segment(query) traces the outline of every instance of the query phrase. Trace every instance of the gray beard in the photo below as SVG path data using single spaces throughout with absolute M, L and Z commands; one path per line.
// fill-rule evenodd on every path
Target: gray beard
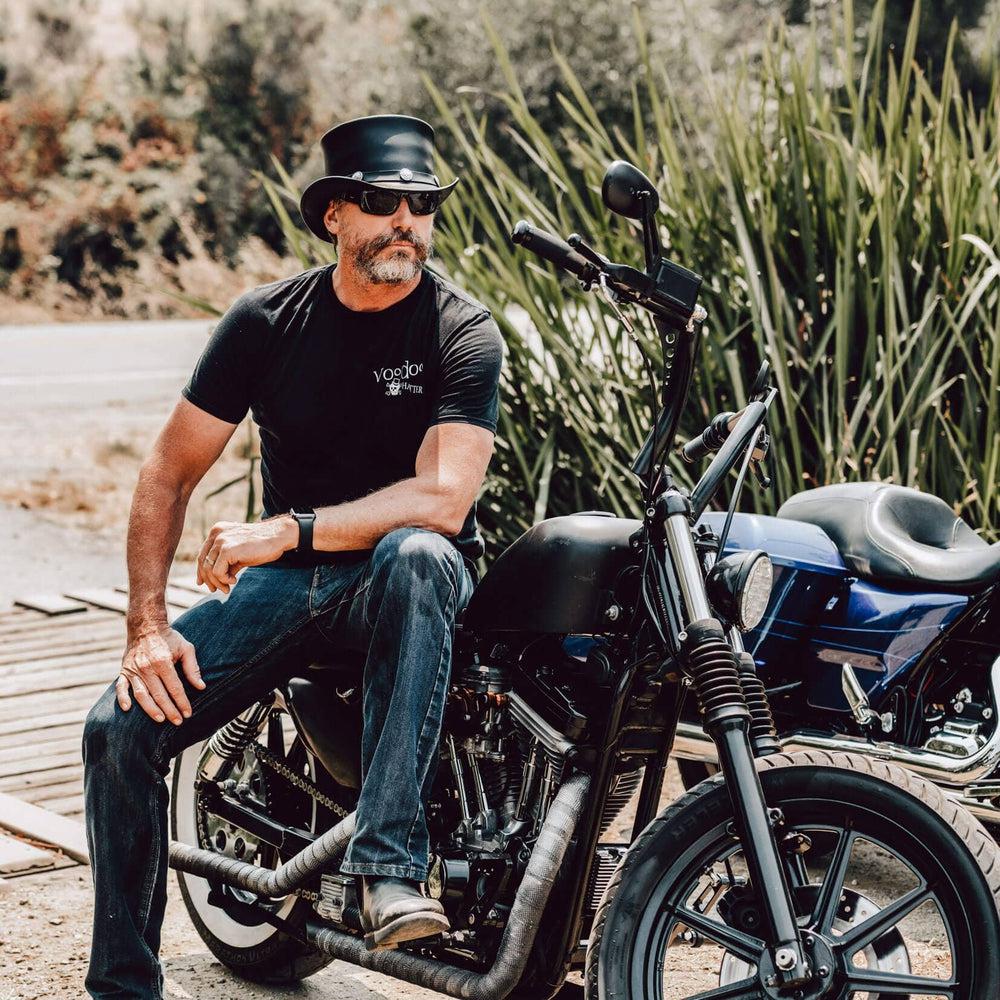
M 422 263 L 418 258 L 402 250 L 395 252 L 387 259 L 383 257 L 359 257 L 356 263 L 357 269 L 369 283 L 394 285 L 410 282 L 420 273 Z
M 395 285 L 407 283 L 413 280 L 420 274 L 423 264 L 430 255 L 433 247 L 433 234 L 428 242 L 410 242 L 416 252 L 412 254 L 400 248 L 395 249 L 387 259 L 381 251 L 399 236 L 394 233 L 380 238 L 366 245 L 349 248 L 355 251 L 354 266 L 363 279 L 374 285 L 382 284 Z

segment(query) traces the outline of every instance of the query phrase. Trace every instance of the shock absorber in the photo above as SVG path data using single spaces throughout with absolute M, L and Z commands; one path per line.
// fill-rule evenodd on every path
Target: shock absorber
M 755 755 L 759 757 L 779 752 L 781 748 L 764 686 L 758 675 L 752 655 L 746 651 L 739 653 L 739 678 L 750 715 L 750 739 Z
M 273 699 L 266 699 L 259 702 L 224 726 L 212 736 L 200 762 L 199 770 L 202 777 L 210 781 L 219 782 L 224 781 L 245 751 L 254 741 L 273 706 Z
M 703 715 L 705 728 L 710 732 L 725 720 L 741 718 L 749 719 L 750 714 L 744 694 L 738 660 L 720 623 L 714 619 L 703 619 L 690 623 L 686 628 L 682 645 L 682 656 L 693 682 L 693 688 Z

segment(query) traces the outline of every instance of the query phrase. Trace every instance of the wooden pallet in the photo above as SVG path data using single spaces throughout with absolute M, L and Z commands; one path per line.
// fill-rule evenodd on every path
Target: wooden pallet
M 9 795 L 67 817 L 80 818 L 83 812 L 81 742 L 85 716 L 94 702 L 117 675 L 124 647 L 126 597 L 119 589 L 80 589 L 64 594 L 32 594 L 14 602 L 16 607 L 0 613 L 0 796 Z M 171 622 L 206 594 L 190 579 L 171 580 L 166 596 Z

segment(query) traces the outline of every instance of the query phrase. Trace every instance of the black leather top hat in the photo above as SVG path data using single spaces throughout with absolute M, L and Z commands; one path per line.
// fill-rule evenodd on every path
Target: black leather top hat
M 323 221 L 330 200 L 344 191 L 354 192 L 371 186 L 399 190 L 441 190 L 443 201 L 459 181 L 442 186 L 433 171 L 434 129 L 423 120 L 403 115 L 376 115 L 351 120 L 336 126 L 325 133 L 321 140 L 325 163 L 326 175 L 312 182 L 301 195 L 300 210 L 308 229 L 321 239 L 332 242 Z

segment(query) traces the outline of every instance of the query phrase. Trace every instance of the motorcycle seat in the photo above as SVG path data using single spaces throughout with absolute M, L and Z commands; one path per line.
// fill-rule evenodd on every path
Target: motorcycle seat
M 1000 542 L 990 545 L 965 524 L 942 499 L 914 489 L 886 483 L 851 483 L 820 487 L 791 496 L 778 510 L 777 517 L 810 523 L 822 528 L 836 545 L 846 565 L 860 578 L 884 585 L 974 593 L 1000 579 Z

